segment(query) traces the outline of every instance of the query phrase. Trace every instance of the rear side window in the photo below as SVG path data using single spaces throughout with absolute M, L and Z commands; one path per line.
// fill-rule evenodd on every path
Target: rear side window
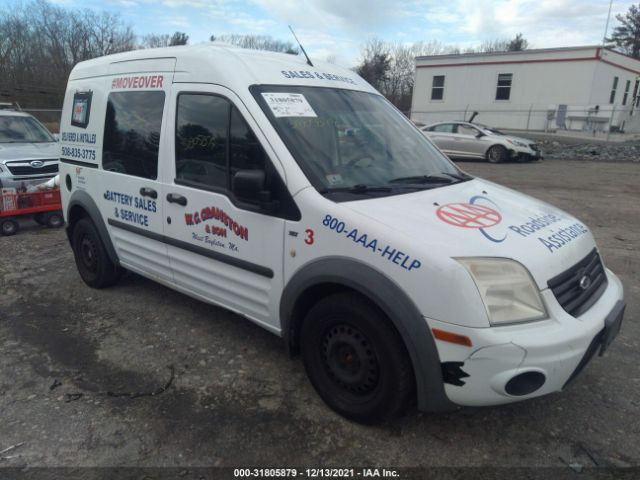
M 454 128 L 454 124 L 441 124 L 431 127 L 431 131 L 437 132 L 448 133 L 453 133 Z
M 143 92 L 121 92 L 111 93 L 108 98 L 105 123 L 102 167 L 106 170 L 151 179 L 157 179 L 159 143 L 165 96 L 165 92 L 159 91 Z

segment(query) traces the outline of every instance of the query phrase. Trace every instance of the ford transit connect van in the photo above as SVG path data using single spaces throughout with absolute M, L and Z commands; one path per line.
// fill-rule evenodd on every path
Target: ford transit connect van
M 375 422 L 402 412 L 414 401 L 420 410 L 445 411 L 460 405 L 478 406 L 500 404 L 561 391 L 597 352 L 603 353 L 619 330 L 624 310 L 622 282 L 605 267 L 589 228 L 571 215 L 541 201 L 462 172 L 383 97 L 354 72 L 324 63 L 307 64 L 301 57 L 210 45 L 134 51 L 82 62 L 71 72 L 65 97 L 60 142 L 62 196 L 68 235 L 84 283 L 96 289 L 114 284 L 125 268 L 203 301 L 229 309 L 282 337 L 291 352 L 300 352 L 310 380 L 322 399 L 340 414 L 360 422 Z

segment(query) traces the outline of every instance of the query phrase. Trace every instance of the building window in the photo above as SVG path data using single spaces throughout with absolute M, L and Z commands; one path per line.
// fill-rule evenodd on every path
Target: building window
M 444 94 L 445 75 L 441 75 L 439 76 L 433 76 L 431 96 L 431 100 L 443 100 Z
M 151 179 L 157 179 L 159 142 L 165 96 L 164 91 L 146 91 L 144 92 L 119 92 L 109 94 L 106 111 L 102 166 L 106 170 Z
M 610 95 L 609 103 L 612 104 L 614 103 L 616 94 L 617 87 L 618 85 L 619 77 L 615 76 L 613 80 L 613 83 Z
M 623 98 L 622 105 L 626 105 L 630 88 L 631 80 L 627 80 L 626 82 L 624 94 Z
M 632 103 L 634 103 L 636 107 L 640 107 L 640 95 L 638 95 L 639 91 L 640 84 L 640 80 L 637 79 L 634 87 Z
M 496 92 L 496 100 L 509 100 L 512 83 L 512 79 L 513 75 L 510 73 L 504 73 L 498 75 L 497 87 Z

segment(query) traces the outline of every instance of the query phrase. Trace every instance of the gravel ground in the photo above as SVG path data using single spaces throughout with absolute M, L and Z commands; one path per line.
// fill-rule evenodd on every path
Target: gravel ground
M 324 406 L 307 381 L 300 359 L 290 359 L 278 338 L 231 313 L 204 304 L 135 275 L 128 275 L 115 287 L 101 291 L 89 289 L 80 281 L 64 233 L 26 224 L 19 235 L 0 239 L 0 449 L 23 444 L 0 456 L 0 466 L 283 466 L 287 465 L 492 466 L 554 466 L 566 469 L 599 466 L 640 466 L 640 385 L 639 360 L 640 266 L 639 165 L 632 163 L 546 161 L 538 163 L 493 165 L 467 162 L 459 164 L 467 171 L 507 185 L 558 205 L 585 221 L 593 230 L 607 264 L 625 283 L 628 306 L 622 332 L 604 358 L 596 358 L 565 392 L 506 406 L 487 408 L 468 408 L 449 414 L 410 413 L 400 420 L 378 427 L 366 427 L 347 422 Z
M 617 143 L 603 143 L 583 142 L 575 144 L 570 144 L 556 140 L 541 140 L 541 147 L 547 159 L 580 160 L 592 160 L 612 162 L 627 162 L 640 163 L 640 141 L 629 141 Z
M 624 141 L 607 141 L 601 138 L 591 138 L 587 136 L 577 136 L 546 134 L 542 132 L 511 131 L 505 129 L 505 133 L 515 136 L 526 138 L 536 141 L 540 146 L 546 159 L 553 160 L 571 160 L 609 162 L 625 162 L 640 163 L 640 142 L 637 138 Z

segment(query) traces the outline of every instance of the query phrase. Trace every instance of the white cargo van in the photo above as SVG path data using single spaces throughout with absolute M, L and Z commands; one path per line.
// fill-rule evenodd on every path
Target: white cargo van
M 301 353 L 310 381 L 327 404 L 346 417 L 369 423 L 400 413 L 414 401 L 420 410 L 443 411 L 459 405 L 484 406 L 522 400 L 562 390 L 597 352 L 603 352 L 620 329 L 624 308 L 622 284 L 604 265 L 587 225 L 549 204 L 462 172 L 437 149 L 403 115 L 354 72 L 324 63 L 309 64 L 301 57 L 212 45 L 134 51 L 79 63 L 70 75 L 62 115 L 60 143 L 62 197 L 68 235 L 81 278 L 91 287 L 109 287 L 127 269 L 203 301 L 227 308 L 281 336 L 290 350 Z

